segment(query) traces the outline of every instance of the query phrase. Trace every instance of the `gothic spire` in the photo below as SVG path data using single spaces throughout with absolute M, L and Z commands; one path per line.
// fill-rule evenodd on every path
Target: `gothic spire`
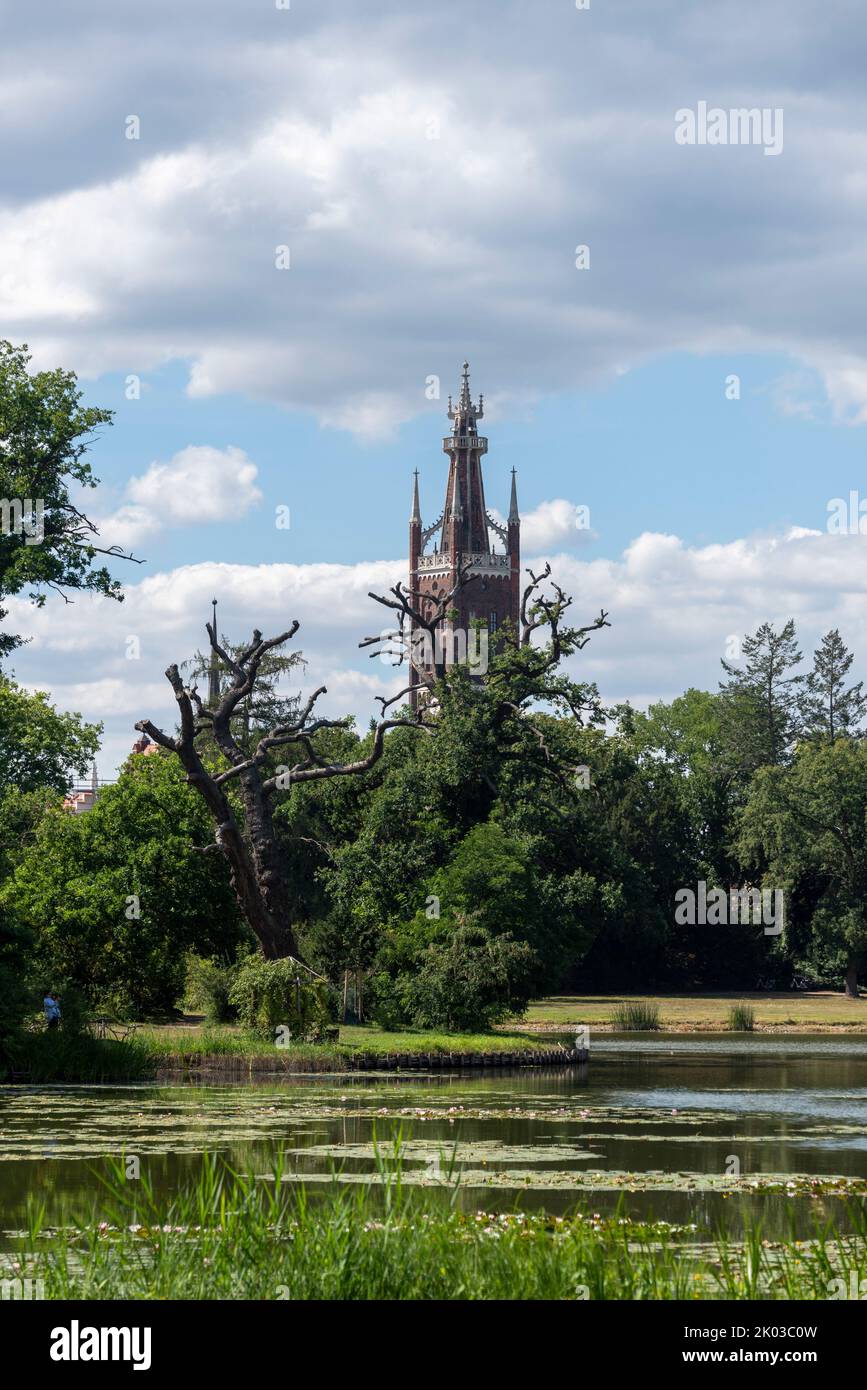
M 520 520 L 518 509 L 516 486 L 516 471 L 514 467 L 512 469 L 510 507 L 508 518 L 508 524 L 518 524 Z
M 421 517 L 419 500 L 418 481 L 418 469 L 414 470 L 413 501 L 410 522 L 421 525 Z

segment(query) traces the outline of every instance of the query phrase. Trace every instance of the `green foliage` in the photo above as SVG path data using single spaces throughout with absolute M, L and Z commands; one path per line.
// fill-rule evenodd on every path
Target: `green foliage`
M 658 1031 L 660 1027 L 659 1009 L 657 1005 L 651 1002 L 643 1001 L 628 1001 L 620 1004 L 615 1008 L 613 1016 L 615 1029 L 619 1031 Z
M 858 734 L 867 708 L 867 697 L 863 692 L 863 682 L 846 688 L 845 679 L 854 659 L 853 654 L 848 651 L 837 628 L 826 633 L 820 646 L 815 652 L 813 668 L 805 678 L 800 698 L 800 713 L 804 731 L 811 736 L 832 740 L 841 735 L 849 736 Z
M 79 1084 L 151 1080 L 155 1069 L 147 1050 L 134 1039 L 123 1042 L 110 1039 L 96 1039 L 88 1031 L 59 1030 L 18 1033 L 0 1058 L 0 1079 L 3 1063 L 26 1075 L 32 1084 L 70 1083 Z
M 619 1206 L 605 1217 L 581 1207 L 553 1219 L 548 1211 L 479 1212 L 477 1199 L 462 1211 L 458 1179 L 449 1166 L 444 1186 L 432 1195 L 405 1183 L 399 1137 L 391 1147 L 378 1149 L 378 1181 L 350 1191 L 335 1185 L 325 1202 L 311 1201 L 302 1184 L 289 1181 L 280 1152 L 268 1162 L 276 1181 L 264 1183 L 207 1154 L 194 1180 L 167 1197 L 145 1169 L 135 1184 L 126 1180 L 123 1156 L 113 1161 L 106 1181 L 99 1223 L 88 1210 L 73 1225 L 48 1231 L 44 1206 L 34 1203 L 15 1255 L 22 1270 L 44 1282 L 45 1297 L 52 1300 L 125 1299 L 219 1300 L 291 1298 L 296 1301 L 524 1301 L 747 1300 L 828 1300 L 832 1278 L 847 1287 L 850 1273 L 857 1287 L 867 1268 L 864 1199 L 849 1202 L 845 1227 L 826 1217 L 814 1240 L 763 1241 L 760 1229 L 749 1227 L 742 1243 L 719 1239 L 697 1247 L 694 1228 L 631 1218 Z M 461 1162 L 461 1147 L 445 1159 Z
M 754 1030 L 755 1024 L 755 1012 L 753 1006 L 746 1004 L 737 1004 L 732 1007 L 729 1013 L 729 1030 L 740 1032 L 750 1032 Z
M 44 508 L 42 541 L 31 545 L 20 532 L 0 530 L 0 599 L 26 589 L 39 607 L 44 603 L 47 589 L 85 590 L 121 599 L 120 585 L 103 565 L 95 568 L 97 532 L 80 509 L 73 505 L 70 490 L 97 486 L 86 454 L 97 432 L 111 422 L 111 411 L 83 406 L 74 374 L 60 369 L 29 374 L 27 349 L 0 340 L 0 499 L 40 500 Z M 0 633 L 0 658 L 21 645 L 21 636 Z M 6 614 L 0 606 L 0 621 Z
M 44 692 L 29 693 L 7 678 L 0 677 L 0 799 L 13 790 L 22 795 L 49 788 L 59 793 L 66 789 L 72 775 L 84 775 L 98 748 L 101 725 L 86 725 L 79 714 L 57 712 Z
M 744 862 L 763 863 L 765 882 L 783 891 L 789 904 L 800 895 L 799 916 L 808 928 L 802 943 L 806 956 L 821 976 L 834 967 L 841 973 L 864 971 L 867 956 L 867 746 L 859 740 L 839 738 L 833 742 L 801 743 L 791 766 L 761 769 L 756 775 L 740 821 L 740 851 Z
M 225 866 L 219 855 L 202 855 L 195 846 L 209 844 L 213 832 L 206 811 L 172 759 L 157 755 L 130 759 L 115 786 L 104 789 L 91 812 L 75 817 L 53 809 L 43 817 L 18 866 L 0 892 L 5 910 L 34 937 L 33 968 L 60 988 L 81 987 L 91 1004 L 120 1015 L 142 1017 L 171 1011 L 183 988 L 186 953 L 191 947 L 203 953 L 232 951 L 243 937 Z
M 310 972 L 302 963 L 289 958 L 269 962 L 257 955 L 251 955 L 239 965 L 228 999 L 236 1007 L 240 1022 L 256 1036 L 284 1046 L 291 1040 L 310 1041 L 322 1038 L 329 1023 L 329 1004 L 327 983 Z
M 224 1023 L 233 1021 L 237 1016 L 237 1010 L 230 998 L 231 989 L 237 974 L 238 966 L 234 963 L 228 963 L 212 958 L 205 958 L 192 952 L 187 957 L 184 997 L 184 1006 L 194 1012 L 202 1011 L 209 1023 Z
M 28 1011 L 31 1002 L 24 978 L 28 951 L 32 943 L 30 933 L 13 919 L 0 903 L 0 1056 L 4 1052 L 9 1040 L 15 1036 Z
M 453 1031 L 480 1029 L 523 1013 L 531 995 L 535 960 L 532 950 L 525 942 L 515 942 L 508 933 L 495 936 L 478 924 L 469 922 L 459 926 L 445 939 L 431 942 L 420 955 L 418 968 L 402 979 L 402 992 L 409 1020 L 418 1026 L 434 1028 L 443 1027 Z
M 726 745 L 732 764 L 741 775 L 749 775 L 761 767 L 779 764 L 786 760 L 799 725 L 798 707 L 804 675 L 793 673 L 802 658 L 797 645 L 794 621 L 790 620 L 778 631 L 766 621 L 754 633 L 743 638 L 743 666 L 734 665 L 724 660 L 721 664 L 729 679 L 719 686 L 724 698 Z

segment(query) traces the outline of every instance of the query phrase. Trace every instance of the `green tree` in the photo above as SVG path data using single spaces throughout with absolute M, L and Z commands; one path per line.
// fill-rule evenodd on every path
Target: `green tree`
M 770 623 L 763 623 L 753 635 L 746 635 L 743 640 L 743 668 L 722 660 L 722 666 L 729 679 L 719 684 L 723 697 L 725 754 L 731 765 L 744 777 L 749 777 L 758 767 L 781 764 L 787 757 L 798 729 L 798 702 L 803 676 L 792 672 L 802 659 L 796 638 L 794 621 L 790 619 L 778 632 Z
M 70 485 L 93 489 L 98 483 L 85 456 L 100 428 L 111 423 L 111 411 L 82 405 L 74 374 L 60 369 L 29 374 L 27 346 L 18 347 L 0 339 L 0 592 L 0 600 L 27 589 L 37 606 L 43 605 L 49 591 L 82 590 L 122 599 L 120 585 L 103 565 L 95 565 L 97 554 L 125 558 L 119 548 L 99 546 L 97 528 L 71 499 Z M 16 634 L 0 633 L 0 659 L 20 645 L 23 639 Z M 7 611 L 0 607 L 0 623 Z
M 510 934 L 493 935 L 475 921 L 461 921 L 446 939 L 431 942 L 421 953 L 417 968 L 405 980 L 404 996 L 410 1020 L 419 1027 L 466 1031 L 484 1029 L 524 1011 L 531 995 L 535 963 L 532 951 L 526 943 L 514 941 Z
M 10 680 L 0 676 L 0 799 L 12 788 L 25 793 L 47 788 L 59 792 L 65 791 L 73 775 L 83 776 L 98 749 L 102 726 L 84 723 L 80 714 L 57 712 L 45 692 L 29 693 Z
M 812 899 L 808 908 L 808 956 L 820 971 L 836 970 L 844 975 L 847 995 L 858 998 L 857 981 L 867 962 L 867 747 L 860 741 L 838 738 L 834 743 L 800 743 L 791 766 L 761 769 L 756 775 L 741 818 L 740 847 L 744 862 L 754 863 L 762 856 L 765 866 L 765 882 L 787 891 L 790 898 L 807 881 L 811 886 Z
M 27 959 L 32 942 L 29 932 L 8 913 L 0 901 L 0 1059 L 4 1055 L 7 1044 L 15 1035 L 28 1011 L 29 1000 L 25 981 Z
M 173 759 L 154 755 L 130 758 L 116 784 L 104 790 L 90 812 L 75 817 L 54 809 L 44 816 L 29 847 L 2 891 L 2 905 L 20 926 L 31 931 L 34 941 L 34 966 L 59 987 L 72 985 L 84 990 L 90 1002 L 138 1017 L 171 1010 L 183 987 L 186 951 L 193 949 L 205 955 L 231 953 L 241 938 L 239 919 L 221 857 L 197 851 L 209 838 L 206 812 Z
M 825 634 L 819 647 L 815 652 L 813 668 L 805 678 L 800 700 L 800 711 L 805 733 L 811 736 L 833 740 L 840 735 L 858 735 L 867 706 L 867 697 L 863 692 L 863 681 L 847 688 L 845 679 L 853 661 L 853 654 L 849 652 L 836 627 Z
M 662 795 L 663 802 L 673 797 L 680 803 L 689 819 L 688 835 L 692 873 L 726 883 L 734 874 L 731 840 L 734 828 L 734 813 L 739 800 L 737 782 L 726 749 L 724 696 L 692 688 L 669 703 L 652 704 L 646 714 L 631 710 L 630 726 L 622 731 L 643 766 L 652 768 L 661 759 L 674 775 L 674 781 Z

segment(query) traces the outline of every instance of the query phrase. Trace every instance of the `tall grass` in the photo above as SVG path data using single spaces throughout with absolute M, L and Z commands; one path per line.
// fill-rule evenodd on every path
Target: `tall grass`
M 276 1162 L 268 1180 L 258 1180 L 231 1171 L 221 1160 L 206 1158 L 197 1181 L 169 1200 L 159 1200 L 148 1180 L 125 1182 L 120 1160 L 106 1182 L 103 1218 L 48 1230 L 35 1207 L 17 1257 L 19 1276 L 44 1279 L 45 1296 L 52 1299 L 264 1299 L 391 1300 L 544 1299 L 827 1298 L 834 1277 L 865 1276 L 867 1223 L 863 1205 L 851 1214 L 858 1229 L 853 1237 L 822 1231 L 814 1242 L 782 1242 L 772 1248 L 755 1232 L 738 1246 L 721 1239 L 703 1253 L 696 1249 L 694 1231 L 630 1221 L 620 1211 L 605 1219 L 579 1211 L 566 1218 L 516 1211 L 498 1214 L 458 1211 L 452 1171 L 446 1166 L 439 1200 L 401 1183 L 400 1141 L 391 1156 L 378 1152 L 381 1186 L 351 1190 L 335 1187 L 312 1195 Z
M 658 1031 L 660 1027 L 659 1007 L 655 1003 L 644 1001 L 629 1001 L 618 1004 L 615 1008 L 613 1014 L 614 1027 L 618 1031 Z
M 755 1023 L 755 1012 L 753 1006 L 746 1004 L 737 1004 L 732 1007 L 729 1013 L 729 1027 L 730 1031 L 749 1032 L 754 1031 Z
M 135 1037 L 122 1042 L 109 1039 L 97 1039 L 87 1033 L 70 1033 L 62 1030 L 27 1033 L 9 1043 L 0 1061 L 0 1080 L 6 1067 L 8 1076 L 34 1083 L 71 1082 L 92 1083 L 149 1079 L 155 1071 L 145 1048 Z

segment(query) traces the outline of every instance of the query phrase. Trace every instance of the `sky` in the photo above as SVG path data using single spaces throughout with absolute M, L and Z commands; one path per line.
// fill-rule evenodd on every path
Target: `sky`
M 715 5 L 617 0 L 405 4 L 387 0 L 152 0 L 144 7 L 99 0 L 22 6 L 1 2 L 0 21 L 0 336 L 29 344 L 35 368 L 62 366 L 77 372 L 87 400 L 116 412 L 91 452 L 100 487 L 85 502 L 105 543 L 128 546 L 141 564 L 116 563 L 126 600 L 12 601 L 10 625 L 31 639 L 11 662 L 16 679 L 106 727 L 98 768 L 110 778 L 130 747 L 139 717 L 172 726 L 174 703 L 163 670 L 203 645 L 212 596 L 229 639 L 300 625 L 304 690 L 325 683 L 322 712 L 368 720 L 402 680 L 357 644 L 387 624 L 369 596 L 405 577 L 412 473 L 417 467 L 425 523 L 440 513 L 445 485 L 446 400 L 469 359 L 472 390 L 485 393 L 486 493 L 491 510 L 507 511 L 510 468 L 516 468 L 525 562 L 549 561 L 583 621 L 605 607 L 612 621 L 571 664 L 610 701 L 669 699 L 692 684 L 714 689 L 733 636 L 794 616 L 805 654 L 837 625 L 867 679 L 867 538 L 828 530 L 834 498 L 867 497 L 867 236 L 867 14 L 858 0 L 735 0 Z M 722 115 L 728 139 L 683 144 L 677 132 L 703 106 Z M 745 139 L 728 112 L 764 113 Z

